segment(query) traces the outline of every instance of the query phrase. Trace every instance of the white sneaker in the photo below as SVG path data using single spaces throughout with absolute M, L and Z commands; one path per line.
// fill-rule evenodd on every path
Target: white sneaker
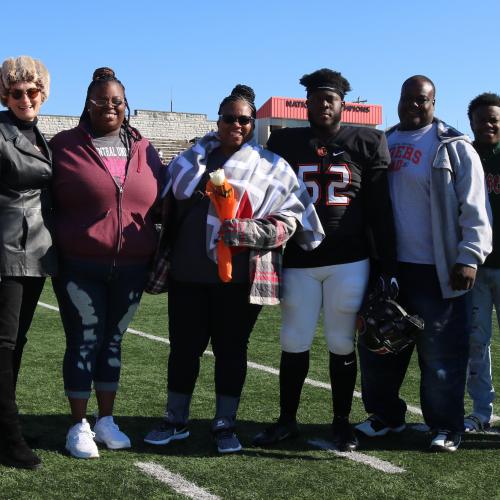
M 124 434 L 115 423 L 112 416 L 106 416 L 98 419 L 94 427 L 95 441 L 99 443 L 104 443 L 108 449 L 122 449 L 131 447 L 131 442 L 127 435 Z
M 388 426 L 381 421 L 376 415 L 372 415 L 364 421 L 356 425 L 355 428 L 358 431 L 369 437 L 373 437 L 384 436 L 390 432 L 395 433 L 399 433 L 406 429 L 406 424 L 404 423 L 396 427 L 392 427 Z
M 99 454 L 97 446 L 94 440 L 94 434 L 91 429 L 89 424 L 86 419 L 82 419 L 82 421 L 72 426 L 69 430 L 66 437 L 66 448 L 73 457 L 78 458 L 99 458 Z
M 431 451 L 446 452 L 456 452 L 461 442 L 461 435 L 458 433 L 454 433 L 449 431 L 443 430 L 435 431 L 432 437 L 430 448 Z

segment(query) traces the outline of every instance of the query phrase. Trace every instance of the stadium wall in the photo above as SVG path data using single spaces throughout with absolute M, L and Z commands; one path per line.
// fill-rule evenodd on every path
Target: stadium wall
M 130 118 L 131 125 L 137 128 L 144 137 L 151 139 L 180 140 L 188 140 L 205 135 L 208 132 L 216 129 L 216 122 L 207 119 L 207 115 L 203 114 L 172 112 L 141 110 L 135 110 L 133 114 Z M 61 131 L 75 127 L 78 123 L 80 117 L 74 116 L 52 115 L 39 115 L 38 120 L 38 124 L 41 130 L 47 137 L 51 137 Z

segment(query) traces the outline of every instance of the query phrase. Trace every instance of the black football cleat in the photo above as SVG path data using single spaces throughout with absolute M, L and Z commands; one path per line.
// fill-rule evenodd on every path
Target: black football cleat
M 278 421 L 256 435 L 253 440 L 253 446 L 267 446 L 292 438 L 297 437 L 299 433 L 299 430 L 296 422 L 282 423 Z
M 357 448 L 359 443 L 354 431 L 354 430 L 350 424 L 348 418 L 335 417 L 333 421 L 332 426 L 333 441 L 338 451 L 346 452 L 355 451 Z

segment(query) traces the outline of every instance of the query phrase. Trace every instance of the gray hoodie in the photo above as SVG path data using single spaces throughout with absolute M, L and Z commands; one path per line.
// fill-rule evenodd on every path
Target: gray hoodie
M 443 298 L 450 298 L 459 296 L 467 292 L 452 290 L 449 283 L 451 270 L 455 263 L 465 264 L 475 268 L 483 262 L 492 249 L 491 211 L 485 185 L 482 164 L 469 138 L 439 119 L 433 118 L 437 125 L 437 132 L 439 143 L 432 165 L 430 184 L 431 219 L 434 255 Z M 386 131 L 387 137 L 398 128 L 399 124 Z

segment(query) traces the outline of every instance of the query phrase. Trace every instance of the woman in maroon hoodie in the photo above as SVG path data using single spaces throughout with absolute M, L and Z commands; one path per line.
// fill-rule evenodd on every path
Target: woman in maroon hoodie
M 66 350 L 63 369 L 65 389 L 74 422 L 66 437 L 66 449 L 76 458 L 98 458 L 97 442 L 101 442 L 111 449 L 130 448 L 130 440 L 113 421 L 112 412 L 119 380 L 121 360 L 120 351 L 122 337 L 138 306 L 157 241 L 153 218 L 154 206 L 157 199 L 161 161 L 151 144 L 130 126 L 124 111 L 129 111 L 123 86 L 110 68 L 99 68 L 95 72 L 87 93 L 84 110 L 78 127 L 58 134 L 51 141 L 54 165 L 53 188 L 56 207 L 56 241 L 60 254 L 60 273 L 54 283 L 66 337 Z M 93 433 L 85 417 L 92 384 L 95 389 L 99 412 Z

